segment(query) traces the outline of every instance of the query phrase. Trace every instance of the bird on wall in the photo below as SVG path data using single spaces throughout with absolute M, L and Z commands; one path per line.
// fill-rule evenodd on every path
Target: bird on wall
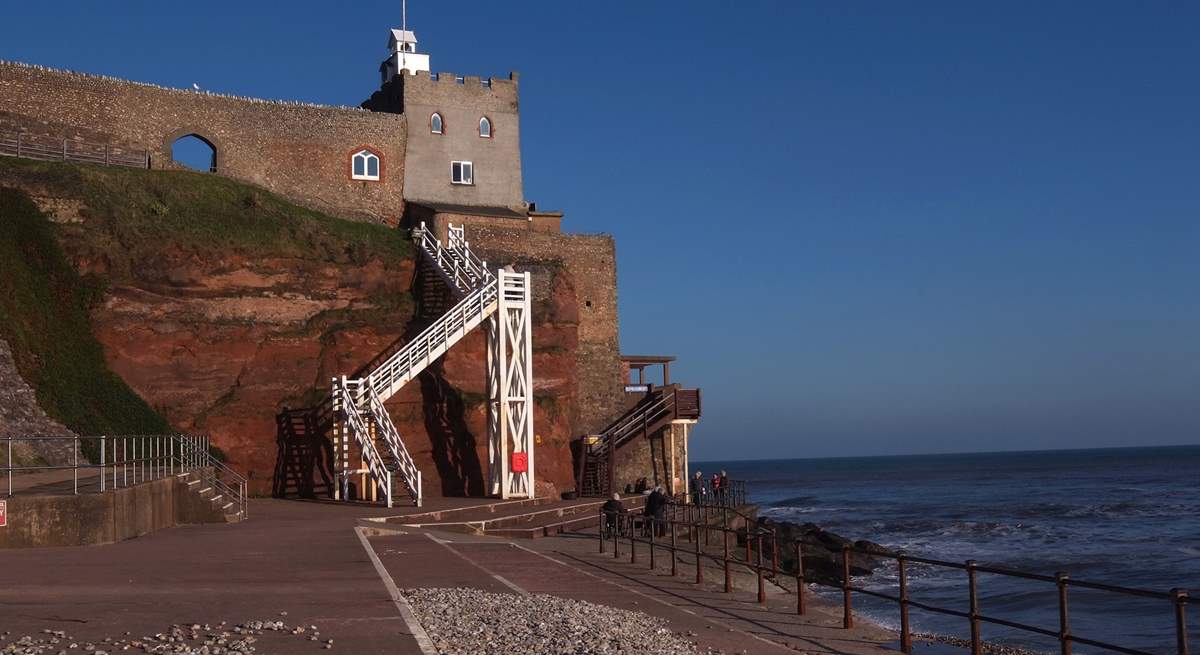
M 199 91 L 200 90 L 200 86 L 196 83 L 192 83 L 194 84 L 192 86 L 195 91 Z

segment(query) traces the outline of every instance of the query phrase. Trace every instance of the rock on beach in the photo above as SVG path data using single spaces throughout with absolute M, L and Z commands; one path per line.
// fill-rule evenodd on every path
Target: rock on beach
M 598 654 L 692 655 L 714 651 L 703 651 L 683 636 L 673 633 L 663 620 L 646 614 L 542 594 L 522 595 L 492 593 L 462 588 L 407 589 L 403 593 L 413 607 L 417 617 L 440 653 L 447 655 L 495 655 L 522 654 L 537 655 Z

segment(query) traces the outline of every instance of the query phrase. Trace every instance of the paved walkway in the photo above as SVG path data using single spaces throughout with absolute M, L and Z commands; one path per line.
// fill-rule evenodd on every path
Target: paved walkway
M 794 596 L 774 588 L 766 608 L 754 603 L 752 578 L 738 578 L 739 593 L 728 596 L 720 592 L 718 571 L 706 572 L 710 585 L 693 585 L 694 569 L 681 564 L 679 578 L 671 578 L 667 557 L 661 556 L 657 571 L 650 571 L 644 550 L 637 565 L 628 563 L 627 548 L 619 559 L 597 553 L 595 537 L 571 535 L 519 542 L 360 520 L 395 515 L 398 511 L 367 506 L 263 499 L 250 502 L 250 520 L 241 523 L 185 526 L 108 546 L 0 551 L 0 633 L 39 636 L 43 629 L 66 630 L 76 638 L 97 640 L 163 632 L 173 623 L 236 624 L 251 620 L 282 620 L 291 625 L 318 626 L 322 641 L 307 641 L 306 636 L 268 635 L 258 643 L 260 653 L 321 652 L 326 639 L 334 639 L 337 652 L 410 654 L 423 652 L 405 617 L 406 603 L 395 596 L 393 587 L 467 587 L 502 593 L 545 593 L 644 612 L 664 618 L 672 629 L 701 645 L 732 653 L 789 653 L 797 650 L 852 655 L 879 655 L 892 636 L 878 629 L 841 630 L 839 613 L 815 608 L 803 621 L 794 614 Z M 432 501 L 437 508 L 461 507 L 465 500 Z
M 389 652 L 404 655 L 421 653 L 354 531 L 357 518 L 388 513 L 371 507 L 256 499 L 250 503 L 250 520 L 241 523 L 182 526 L 113 545 L 0 551 L 0 632 L 10 631 L 9 640 L 26 634 L 38 637 L 43 629 L 65 630 L 78 639 L 121 638 L 127 630 L 134 636 L 161 633 L 174 623 L 235 624 L 251 620 L 281 620 L 290 625 L 318 626 L 322 640 L 333 638 L 335 650 L 353 653 Z M 329 652 L 303 637 L 272 635 L 260 641 L 260 653 Z

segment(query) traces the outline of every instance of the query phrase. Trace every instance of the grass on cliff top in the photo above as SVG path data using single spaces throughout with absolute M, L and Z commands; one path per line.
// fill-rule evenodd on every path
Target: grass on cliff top
M 93 337 L 87 307 L 97 298 L 97 290 L 82 281 L 66 258 L 54 234 L 54 227 L 22 190 L 0 187 L 0 337 L 9 343 L 22 377 L 35 389 L 39 405 L 49 415 L 79 434 L 126 434 L 170 432 L 170 425 L 108 368 L 101 344 Z
M 83 201 L 85 225 L 63 227 L 73 237 L 79 237 L 110 263 L 112 275 L 128 274 L 130 262 L 146 261 L 164 248 L 182 250 L 204 258 L 233 254 L 251 254 L 257 258 L 291 257 L 335 263 L 363 264 L 374 258 L 386 263 L 414 257 L 414 248 L 402 232 L 380 225 L 342 220 L 293 204 L 267 191 L 217 175 L 179 171 L 161 171 L 29 161 L 0 157 L 0 185 L 34 189 L 49 196 Z

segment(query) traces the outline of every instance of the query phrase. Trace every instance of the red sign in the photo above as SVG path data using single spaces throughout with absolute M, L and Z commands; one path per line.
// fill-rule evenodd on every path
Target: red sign
M 528 453 L 524 452 L 514 452 L 512 455 L 512 464 L 511 468 L 513 473 L 523 473 L 528 472 Z
M 0 527 L 6 526 L 7 522 L 7 518 L 6 501 L 0 499 Z

